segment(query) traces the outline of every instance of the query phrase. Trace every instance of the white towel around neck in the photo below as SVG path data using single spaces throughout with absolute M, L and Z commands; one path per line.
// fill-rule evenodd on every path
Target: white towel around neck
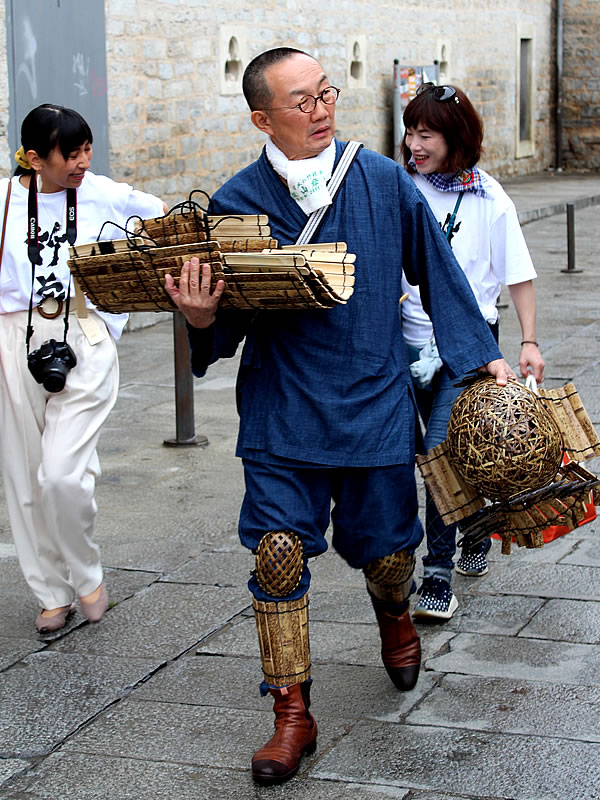
M 266 144 L 266 155 L 273 168 L 287 183 L 290 195 L 307 215 L 322 207 L 331 205 L 332 199 L 327 188 L 327 182 L 331 177 L 336 153 L 335 140 L 324 150 L 316 156 L 310 158 L 290 161 L 269 137 Z

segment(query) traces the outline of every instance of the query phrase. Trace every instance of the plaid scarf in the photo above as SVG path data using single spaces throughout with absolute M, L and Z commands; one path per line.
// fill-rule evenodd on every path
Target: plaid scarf
M 440 173 L 420 174 L 438 190 L 444 192 L 472 192 L 478 196 L 485 197 L 487 193 L 486 188 L 487 181 L 485 176 L 475 165 L 474 168 L 462 170 L 452 175 Z M 413 159 L 411 159 L 408 164 L 416 169 Z

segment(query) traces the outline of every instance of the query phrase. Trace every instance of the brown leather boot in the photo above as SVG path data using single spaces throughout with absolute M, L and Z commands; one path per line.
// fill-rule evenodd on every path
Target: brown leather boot
M 398 690 L 407 691 L 413 689 L 417 682 L 420 669 L 421 657 L 421 648 L 419 636 L 412 622 L 408 607 L 400 615 L 393 613 L 395 607 L 370 595 L 378 622 L 382 645 L 381 651 L 383 663 L 389 676 Z
M 252 777 L 258 784 L 269 785 L 282 783 L 297 773 L 303 753 L 313 753 L 316 747 L 317 727 L 315 719 L 309 711 L 310 701 L 310 682 L 298 683 L 282 689 L 269 689 L 270 693 L 274 697 L 275 733 L 268 743 L 256 752 L 252 760 Z

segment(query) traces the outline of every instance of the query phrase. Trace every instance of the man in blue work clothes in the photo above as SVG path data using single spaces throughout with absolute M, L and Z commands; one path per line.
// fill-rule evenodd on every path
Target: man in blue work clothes
M 277 48 L 257 56 L 245 70 L 243 85 L 253 124 L 268 136 L 261 157 L 227 182 L 212 198 L 210 213 L 267 214 L 272 234 L 282 245 L 295 243 L 315 207 L 328 209 L 311 242 L 344 242 L 356 256 L 354 293 L 347 303 L 328 310 L 246 312 L 219 310 L 223 281 L 212 288 L 210 268 L 194 259 L 184 265 L 178 287 L 168 276 L 167 290 L 188 321 L 194 373 L 200 377 L 217 358 L 233 356 L 239 343 L 245 338 L 237 387 L 240 422 L 237 453 L 243 460 L 246 490 L 239 522 L 240 541 L 256 554 L 256 569 L 249 584 L 257 621 L 264 677 L 261 689 L 274 697 L 275 735 L 252 758 L 253 778 L 261 784 L 281 783 L 297 772 L 303 755 L 316 747 L 317 725 L 309 710 L 310 666 L 307 605 L 310 574 L 306 561 L 326 551 L 325 531 L 332 520 L 332 545 L 351 567 L 363 569 L 381 633 L 383 664 L 398 690 L 412 690 L 418 678 L 421 642 L 408 614 L 408 598 L 413 590 L 414 552 L 424 534 L 419 520 L 414 468 L 416 421 L 407 356 L 398 313 L 402 271 L 410 283 L 419 284 L 424 306 L 432 318 L 441 357 L 457 379 L 483 368 L 502 384 L 515 375 L 502 357 L 465 279 L 424 200 L 399 164 L 365 148 L 359 149 L 333 202 L 327 182 L 349 144 L 335 139 L 334 114 L 339 93 L 315 58 L 292 48 Z M 311 193 L 301 192 L 310 183 Z

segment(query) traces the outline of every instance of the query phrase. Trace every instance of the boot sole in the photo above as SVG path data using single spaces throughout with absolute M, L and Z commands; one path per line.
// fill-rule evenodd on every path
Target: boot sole
M 286 773 L 282 775 L 275 776 L 271 775 L 262 775 L 259 773 L 252 772 L 253 781 L 261 785 L 268 786 L 282 783 L 290 779 L 296 775 L 300 767 L 302 757 L 305 755 L 310 755 L 314 753 L 316 749 L 317 742 L 316 737 L 311 743 L 307 744 L 303 750 L 299 761 L 297 765 Z

